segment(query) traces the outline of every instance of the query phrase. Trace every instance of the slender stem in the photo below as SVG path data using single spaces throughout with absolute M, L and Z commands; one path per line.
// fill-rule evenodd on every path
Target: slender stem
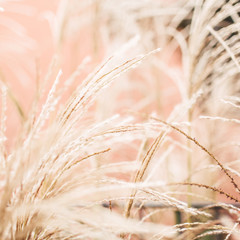
M 99 16 L 100 12 L 100 0 L 96 0 L 95 2 L 93 12 L 94 10 L 93 23 L 93 52 L 95 59 L 97 59 L 99 55 L 99 32 L 100 14 Z
M 191 176 L 192 174 L 192 152 L 190 151 L 188 151 L 187 160 L 188 179 L 188 182 L 191 182 L 192 180 Z M 192 203 L 192 197 L 191 192 L 192 194 L 192 190 L 191 186 L 188 186 L 188 194 L 189 192 L 187 200 L 188 203 L 188 207 L 191 207 Z M 192 120 L 192 112 L 193 111 L 189 110 L 188 115 L 188 121 L 191 122 Z M 192 145 L 191 141 L 188 138 L 187 141 L 187 145 L 188 149 L 191 149 Z M 188 135 L 191 136 L 192 130 L 191 126 L 189 126 L 188 129 Z
M 191 182 L 192 180 L 192 151 L 188 151 L 187 158 L 187 164 L 188 178 L 188 182 Z M 187 188 L 188 193 L 187 200 L 188 207 L 191 207 L 192 203 L 192 186 L 190 185 L 188 185 L 188 190 Z M 193 90 L 191 78 L 190 77 L 189 84 L 188 95 L 188 99 L 190 100 L 192 96 L 192 92 Z M 191 107 L 188 111 L 188 122 L 190 123 L 192 122 L 193 109 Z M 190 139 L 187 139 L 187 145 L 188 149 L 191 149 L 192 147 L 192 143 Z M 192 128 L 191 124 L 189 125 L 188 130 L 188 135 L 191 136 L 192 134 Z M 187 216 L 187 219 L 188 223 L 191 223 L 191 217 L 189 213 Z

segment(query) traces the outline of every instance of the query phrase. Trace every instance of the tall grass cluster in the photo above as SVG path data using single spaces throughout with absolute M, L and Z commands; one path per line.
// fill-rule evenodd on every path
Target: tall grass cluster
M 239 218 L 240 194 L 240 140 L 239 135 L 240 111 L 240 2 L 236 0 L 180 0 L 172 1 L 140 0 L 56 0 L 52 1 L 0 0 L 0 93 L 0 239 L 7 240 L 33 239 L 37 240 L 58 239 L 114 240 L 201 239 L 214 239 L 235 240 L 240 238 Z

